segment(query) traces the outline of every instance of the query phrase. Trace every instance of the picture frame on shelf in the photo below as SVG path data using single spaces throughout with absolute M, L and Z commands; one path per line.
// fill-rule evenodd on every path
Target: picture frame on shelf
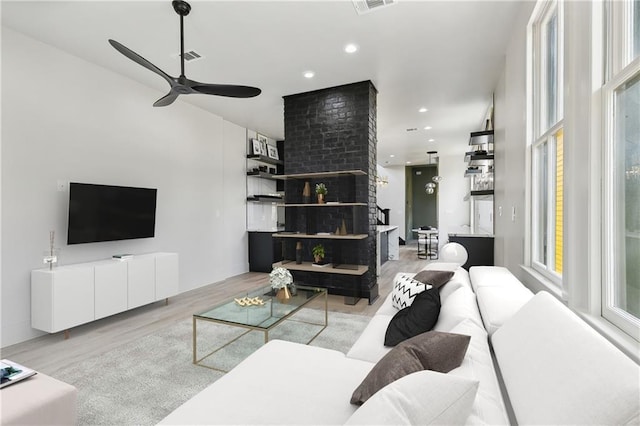
M 268 140 L 268 138 L 266 136 L 259 133 L 257 133 L 257 137 L 258 141 L 262 142 L 266 144 L 267 144 Z
M 272 145 L 267 145 L 268 155 L 268 157 L 277 160 L 279 160 L 279 156 L 278 152 L 277 147 L 276 147 Z
M 266 142 L 260 141 L 259 140 L 260 148 L 260 155 L 266 156 L 268 155 L 267 146 Z
M 252 154 L 255 155 L 262 155 L 262 149 L 261 142 L 257 139 L 251 139 L 252 145 Z

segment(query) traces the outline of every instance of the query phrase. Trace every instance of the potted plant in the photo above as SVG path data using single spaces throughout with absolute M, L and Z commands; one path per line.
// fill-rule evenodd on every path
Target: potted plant
M 269 276 L 269 281 L 271 286 L 274 291 L 277 291 L 276 297 L 282 301 L 288 300 L 291 296 L 288 287 L 293 283 L 293 278 L 290 272 L 285 268 L 279 267 L 275 267 L 271 272 Z
M 317 195 L 318 203 L 319 204 L 324 204 L 325 200 L 325 196 L 328 192 L 328 191 L 324 183 L 317 183 L 315 189 Z
M 318 264 L 322 264 L 325 262 L 323 262 L 325 255 L 325 250 L 323 245 L 322 244 L 318 244 L 312 248 L 312 252 L 314 259 L 314 263 Z

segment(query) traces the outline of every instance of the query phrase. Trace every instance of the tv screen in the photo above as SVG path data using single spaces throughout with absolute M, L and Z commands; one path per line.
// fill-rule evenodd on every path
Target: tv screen
M 71 182 L 69 188 L 68 244 L 74 244 L 143 238 L 154 237 L 157 189 L 153 189 L 77 183 Z

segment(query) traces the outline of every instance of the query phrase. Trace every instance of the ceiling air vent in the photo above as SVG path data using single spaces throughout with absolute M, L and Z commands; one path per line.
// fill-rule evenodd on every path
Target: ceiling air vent
M 383 7 L 392 5 L 397 3 L 397 0 L 352 0 L 356 10 L 358 14 L 363 14 L 371 12 L 373 10 L 383 8 Z
M 186 62 L 190 62 L 204 58 L 203 56 L 194 50 L 189 50 L 184 53 L 184 57 Z M 179 59 L 180 58 L 180 54 L 178 53 L 171 56 L 175 58 L 175 59 Z

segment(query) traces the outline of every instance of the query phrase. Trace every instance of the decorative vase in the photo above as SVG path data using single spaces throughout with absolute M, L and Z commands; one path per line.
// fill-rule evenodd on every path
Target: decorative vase
M 318 205 L 319 204 L 324 204 L 325 202 L 324 198 L 324 194 L 317 194 Z
M 279 289 L 276 295 L 276 298 L 282 303 L 288 303 L 288 302 L 291 297 L 291 295 L 287 286 L 283 287 L 284 288 Z
M 302 262 L 302 244 L 299 240 L 296 244 L 296 264 L 301 264 Z
M 347 231 L 346 224 L 344 219 L 342 219 L 342 223 L 340 231 L 340 235 L 347 235 Z
M 311 202 L 311 192 L 310 185 L 309 181 L 306 181 L 304 185 L 302 196 L 303 196 L 303 203 L 308 204 Z
M 314 260 L 316 264 L 321 264 L 323 260 L 323 257 L 319 256 L 314 256 Z

